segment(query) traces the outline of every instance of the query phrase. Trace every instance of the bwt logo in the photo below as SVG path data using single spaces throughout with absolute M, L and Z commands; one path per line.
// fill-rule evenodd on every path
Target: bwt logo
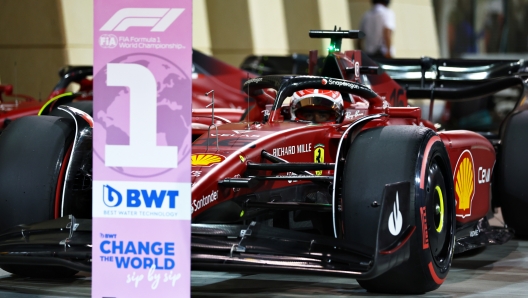
M 103 48 L 114 48 L 116 47 L 118 43 L 118 37 L 112 34 L 102 34 L 99 38 L 99 45 Z
M 182 8 L 123 8 L 114 14 L 100 29 L 100 31 L 125 31 L 130 27 L 152 27 L 151 32 L 164 32 L 181 14 L 185 10 Z
M 135 208 L 140 207 L 144 204 L 145 208 L 161 208 L 166 198 L 168 198 L 169 204 L 169 208 L 174 209 L 176 208 L 176 198 L 179 194 L 179 192 L 174 190 L 150 190 L 150 192 L 144 189 L 126 189 L 126 207 L 131 207 Z M 103 185 L 103 201 L 106 206 L 111 207 L 116 207 L 121 205 L 124 199 L 122 193 L 109 185 Z

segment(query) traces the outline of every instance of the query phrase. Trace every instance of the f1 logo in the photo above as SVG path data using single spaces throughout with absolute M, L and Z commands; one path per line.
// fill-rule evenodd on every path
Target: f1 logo
M 100 31 L 125 31 L 130 27 L 152 27 L 151 32 L 164 32 L 181 14 L 185 10 L 182 8 L 123 8 L 116 12 L 100 29 Z

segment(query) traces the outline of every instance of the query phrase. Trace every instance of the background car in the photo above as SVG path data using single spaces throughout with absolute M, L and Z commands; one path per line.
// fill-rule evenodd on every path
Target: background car
M 13 120 L 21 116 L 30 115 L 34 114 L 34 111 L 38 109 L 42 106 L 42 103 L 30 96 L 19 94 L 13 94 L 13 85 L 0 85 L 0 129 L 4 128 Z
M 223 123 L 240 120 L 245 111 L 250 106 L 254 105 L 254 98 L 248 98 L 241 89 L 243 82 L 256 75 L 236 68 L 193 49 L 192 97 L 193 109 L 196 113 L 193 118 L 196 128 L 204 127 L 211 123 L 211 111 L 212 97 L 204 94 L 209 91 L 215 90 L 215 104 L 217 117 L 214 123 Z M 47 115 L 68 116 L 55 108 L 61 105 L 68 104 L 92 115 L 93 109 L 91 105 L 93 85 L 92 79 L 93 75 L 93 66 L 66 66 L 59 71 L 59 80 L 45 100 L 38 100 L 22 95 L 13 95 L 19 99 L 12 103 L 4 103 L 0 116 L 0 127 L 4 128 L 12 121 L 24 116 L 42 114 Z M 8 84 L 0 90 L 9 96 L 12 92 L 12 87 Z

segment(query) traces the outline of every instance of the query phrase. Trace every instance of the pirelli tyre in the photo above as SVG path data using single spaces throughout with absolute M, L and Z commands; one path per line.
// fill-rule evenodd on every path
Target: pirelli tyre
M 73 141 L 75 132 L 75 126 L 73 119 L 51 116 L 29 116 L 20 118 L 12 122 L 4 131 L 0 137 L 0 230 L 22 224 L 30 224 L 60 217 L 59 209 L 61 201 L 62 180 Z M 0 268 L 18 275 L 34 277 L 64 277 L 74 275 L 77 271 L 61 267 L 0 264 Z
M 439 136 L 433 131 L 427 128 L 415 126 L 391 126 L 369 129 L 361 132 L 353 142 L 347 154 L 343 175 L 342 197 L 341 236 L 353 244 L 362 245 L 374 252 L 378 235 L 378 224 L 388 226 L 391 236 L 385 228 L 385 240 L 393 237 L 394 241 L 405 231 L 391 228 L 391 219 L 401 212 L 409 222 L 408 231 L 413 230 L 405 244 L 399 249 L 406 250 L 408 259 L 384 273 L 370 280 L 357 280 L 361 286 L 371 292 L 416 294 L 435 290 L 442 284 L 450 269 L 455 241 L 455 202 L 451 167 L 446 149 Z M 389 193 L 391 198 L 389 209 L 394 212 L 386 223 L 380 221 L 381 208 L 378 206 Z
M 526 189 L 526 178 L 528 175 L 528 160 L 527 156 L 528 148 L 528 109 L 509 115 L 502 127 L 501 144 L 493 177 L 493 198 L 500 201 L 501 209 L 505 224 L 514 229 L 517 236 L 528 237 L 528 218 L 526 215 L 528 212 L 528 192 Z

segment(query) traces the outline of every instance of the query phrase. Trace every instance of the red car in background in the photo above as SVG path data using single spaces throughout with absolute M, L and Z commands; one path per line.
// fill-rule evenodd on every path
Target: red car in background
M 20 117 L 24 116 L 35 115 L 35 111 L 39 110 L 43 103 L 34 99 L 33 97 L 25 95 L 17 94 L 13 94 L 13 85 L 0 85 L 0 130 L 4 128 L 13 120 Z M 7 102 L 4 97 L 8 97 L 9 99 Z
M 192 96 L 193 110 L 193 122 L 196 129 L 204 128 L 211 123 L 211 111 L 212 97 L 204 94 L 214 89 L 216 114 L 215 123 L 226 123 L 240 120 L 248 106 L 254 104 L 254 98 L 248 98 L 242 90 L 243 83 L 248 79 L 255 77 L 255 75 L 237 68 L 197 51 L 193 50 Z M 2 102 L 0 109 L 0 129 L 4 128 L 12 121 L 23 116 L 36 115 L 42 110 L 41 114 L 66 115 L 54 108 L 67 103 L 71 106 L 80 109 L 92 115 L 92 104 L 85 101 L 91 101 L 93 84 L 92 80 L 93 72 L 92 66 L 67 66 L 59 71 L 59 81 L 52 90 L 46 100 L 38 101 L 28 96 L 20 95 L 11 95 L 12 89 L 11 85 L 0 86 L 0 93 L 21 99 L 13 102 Z

